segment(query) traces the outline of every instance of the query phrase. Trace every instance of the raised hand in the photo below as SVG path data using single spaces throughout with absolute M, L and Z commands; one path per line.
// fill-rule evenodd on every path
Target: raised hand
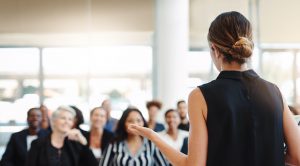
M 82 145 L 86 145 L 87 144 L 87 140 L 85 138 L 78 129 L 71 129 L 67 134 L 68 139 L 71 140 L 76 141 L 82 144 Z
M 137 125 L 131 124 L 128 128 L 129 132 L 148 138 L 149 140 L 153 140 L 156 137 L 158 137 L 158 134 L 151 129 L 150 128 L 142 127 Z

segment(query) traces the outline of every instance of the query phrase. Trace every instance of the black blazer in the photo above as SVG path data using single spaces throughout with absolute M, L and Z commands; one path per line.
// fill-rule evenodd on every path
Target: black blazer
M 86 147 L 77 142 L 69 140 L 66 138 L 64 142 L 64 147 L 69 154 L 70 158 L 71 158 L 72 166 L 98 166 L 98 164 L 96 160 L 94 160 L 93 155 L 89 148 Z M 49 158 L 50 156 L 47 149 L 51 143 L 51 134 L 47 137 L 38 139 L 32 142 L 32 145 L 28 155 L 26 166 L 48 166 L 49 162 Z
M 108 146 L 114 138 L 114 133 L 113 133 L 106 129 L 105 130 L 104 128 L 102 137 L 101 142 L 101 151 L 104 152 L 104 151 Z M 88 148 L 90 144 L 90 133 L 91 135 L 90 131 L 88 132 L 83 133 L 84 137 L 87 139 L 88 143 Z
M 28 129 L 24 129 L 24 130 L 12 134 L 8 143 L 6 147 L 6 149 L 2 157 L 0 164 L 2 166 L 24 166 L 27 158 L 28 153 L 27 148 L 27 136 L 29 135 L 29 131 Z M 40 130 L 38 133 L 38 138 L 45 137 L 49 134 L 46 130 Z
M 181 148 L 181 152 L 187 155 L 188 153 L 188 137 L 184 138 L 183 144 Z

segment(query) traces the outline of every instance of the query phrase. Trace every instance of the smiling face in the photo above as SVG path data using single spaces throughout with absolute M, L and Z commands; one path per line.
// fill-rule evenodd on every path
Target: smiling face
M 67 111 L 62 111 L 64 110 L 60 111 L 59 111 L 57 115 L 53 120 L 52 118 L 52 125 L 53 131 L 57 131 L 57 132 L 65 134 L 66 133 L 70 130 L 71 130 L 72 127 L 74 123 L 74 115 Z
M 178 104 L 178 108 L 177 108 L 179 112 L 180 116 L 181 119 L 185 119 L 187 116 L 187 104 L 185 102 L 181 102 Z
M 92 113 L 90 118 L 91 122 L 91 127 L 94 128 L 99 129 L 103 128 L 107 120 L 107 113 L 104 109 L 100 108 L 95 108 L 97 109 L 94 109 Z
M 42 120 L 42 114 L 40 110 L 38 109 L 31 109 L 28 113 L 27 122 L 29 126 L 29 128 L 36 129 L 40 127 Z
M 178 112 L 174 110 L 175 111 L 171 111 L 166 114 L 165 118 L 166 122 L 169 127 L 169 129 L 177 129 L 180 123 L 180 119 L 179 114 Z
M 134 111 L 130 112 L 125 122 L 125 126 L 126 132 L 129 134 L 133 134 L 129 132 L 128 128 L 130 124 L 134 124 L 140 126 L 144 126 L 144 122 L 142 117 L 138 112 Z

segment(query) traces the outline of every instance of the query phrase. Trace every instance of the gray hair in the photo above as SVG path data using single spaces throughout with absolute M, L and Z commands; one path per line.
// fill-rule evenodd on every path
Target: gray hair
M 68 106 L 61 106 L 56 109 L 58 110 L 56 110 L 52 113 L 51 120 L 52 121 L 58 118 L 59 114 L 62 112 L 68 112 L 72 114 L 73 118 L 76 116 L 76 111 L 72 108 Z

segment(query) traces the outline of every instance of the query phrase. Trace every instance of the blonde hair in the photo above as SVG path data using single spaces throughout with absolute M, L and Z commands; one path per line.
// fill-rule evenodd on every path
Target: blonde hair
M 59 107 L 52 113 L 51 117 L 51 121 L 52 121 L 58 118 L 59 114 L 62 112 L 68 112 L 72 114 L 72 115 L 74 119 L 76 115 L 76 111 L 72 108 L 68 106 L 61 106 Z

